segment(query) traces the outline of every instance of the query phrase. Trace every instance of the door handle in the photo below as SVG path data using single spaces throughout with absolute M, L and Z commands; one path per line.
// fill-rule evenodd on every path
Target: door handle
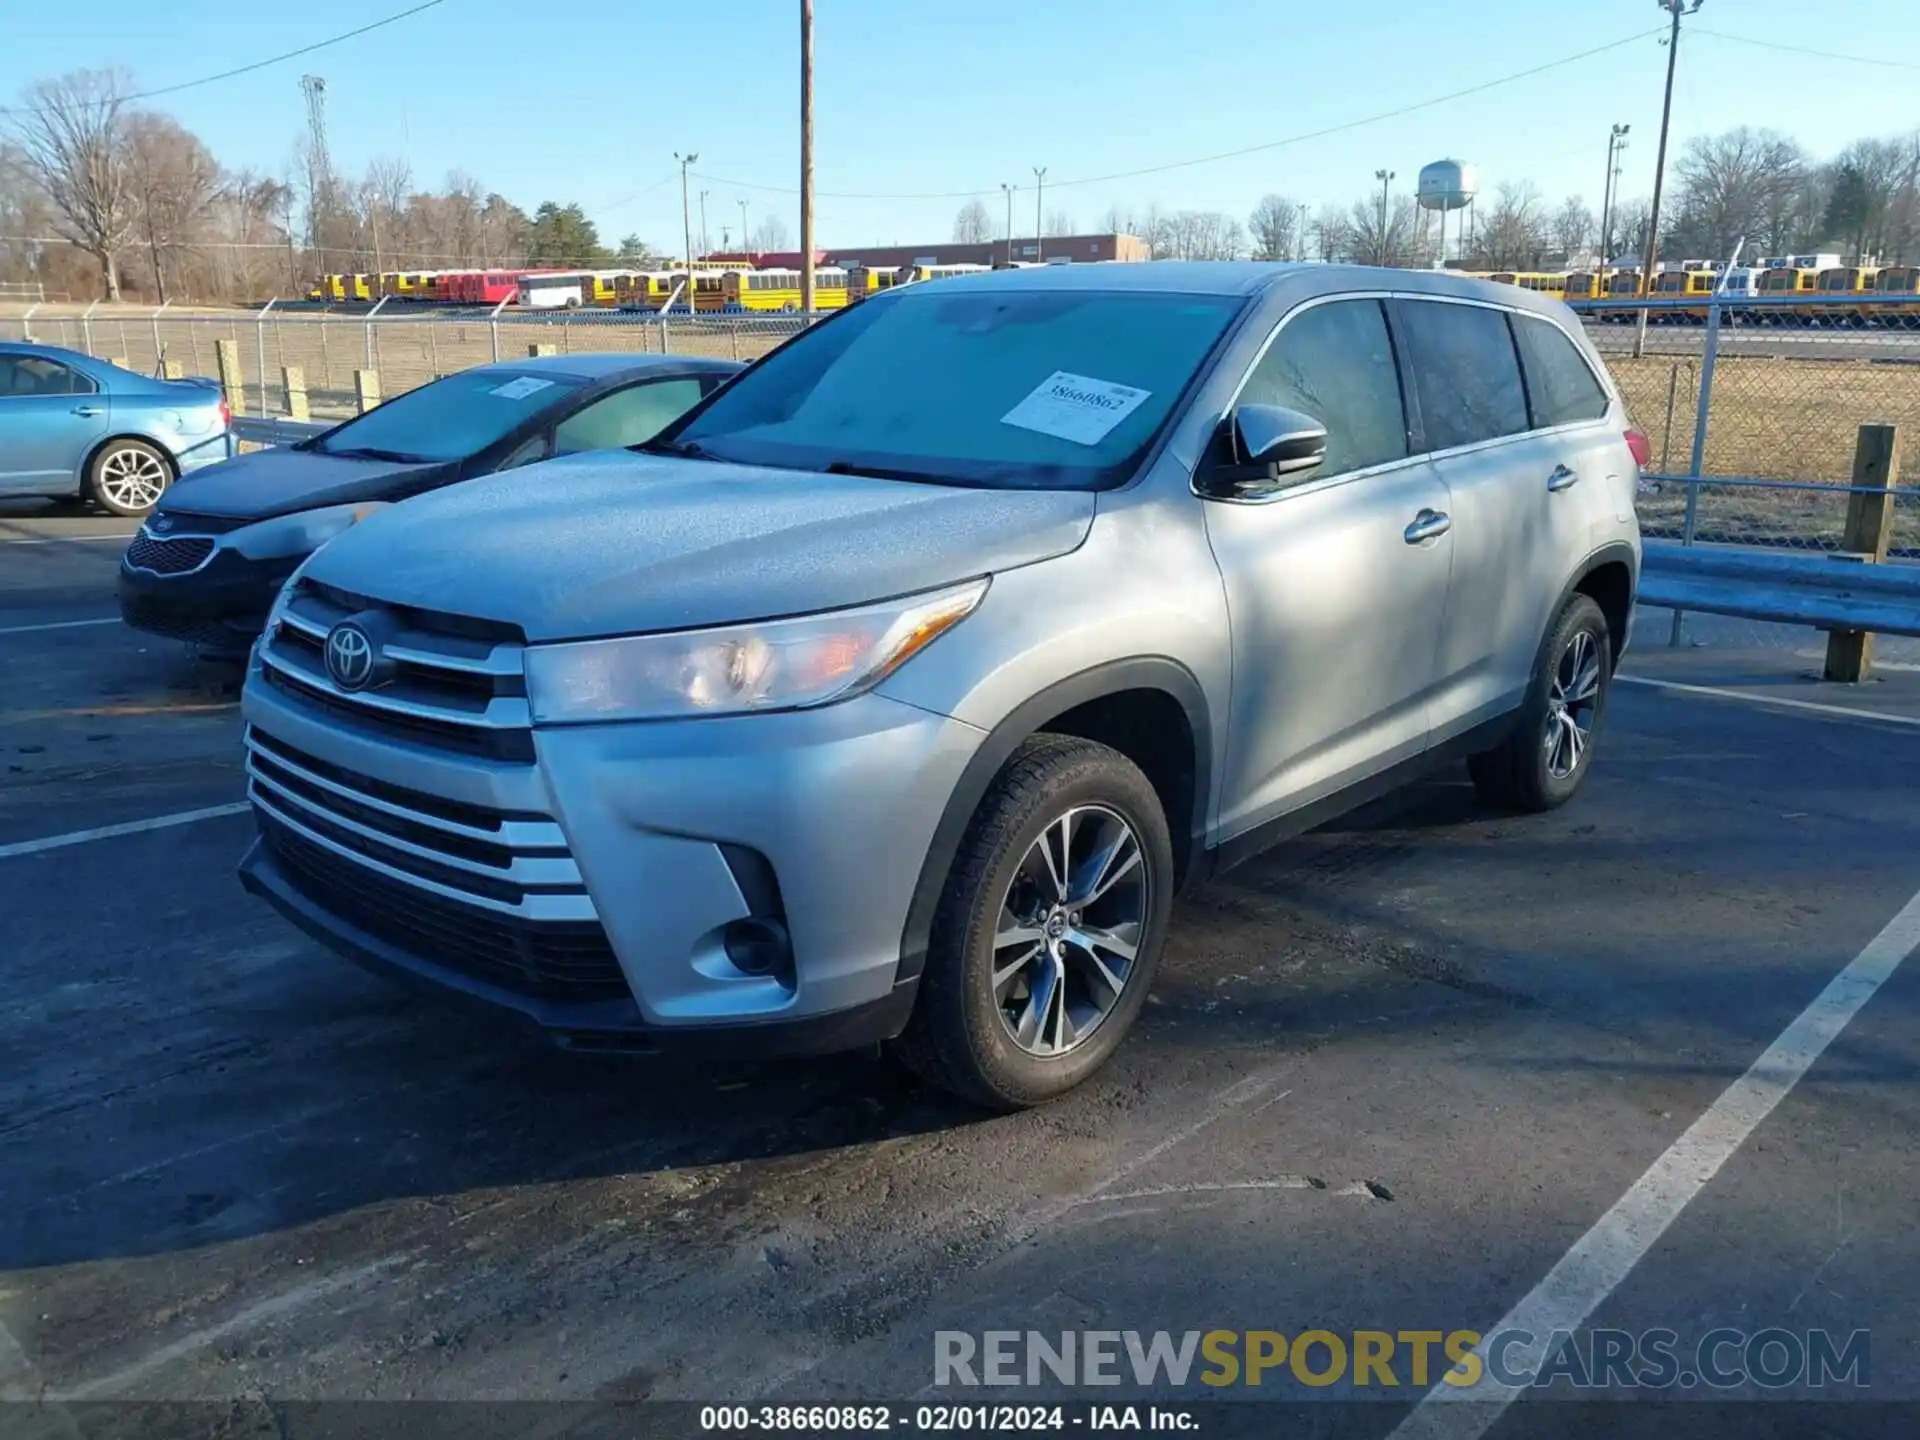
M 1423 508 L 1404 531 L 1404 540 L 1410 545 L 1416 545 L 1447 533 L 1451 527 L 1450 517 L 1446 513 Z
M 1547 487 L 1550 492 L 1559 492 L 1570 488 L 1578 482 L 1580 474 L 1563 464 L 1558 464 L 1547 479 Z
M 95 417 L 105 413 L 98 407 L 87 405 L 83 405 L 74 408 L 72 412 L 75 416 L 87 417 Z

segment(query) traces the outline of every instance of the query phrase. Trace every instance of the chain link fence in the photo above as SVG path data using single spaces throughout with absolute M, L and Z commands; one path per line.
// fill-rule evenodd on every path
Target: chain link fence
M 1829 552 L 1843 551 L 1856 447 L 1862 425 L 1894 424 L 1904 439 L 1894 491 L 1890 559 L 1920 561 L 1920 297 L 1791 297 L 1707 297 L 1648 309 L 1643 329 L 1639 307 L 1623 302 L 1575 305 L 1625 399 L 1632 421 L 1649 439 L 1653 458 L 1637 505 L 1643 531 L 1648 537 Z M 1672 627 L 1663 613 L 1657 644 L 1676 636 L 1696 644 L 1778 647 L 1818 655 L 1819 637 L 1803 629 L 1709 616 L 1688 616 L 1684 627 Z M 1920 662 L 1920 645 L 1903 641 L 1899 649 Z
M 161 375 L 170 362 L 186 374 L 219 377 L 217 342 L 231 342 L 242 382 L 240 413 L 265 417 L 287 414 L 284 370 L 299 370 L 314 419 L 345 418 L 356 409 L 355 371 L 374 371 L 382 395 L 389 398 L 443 375 L 490 362 L 527 356 L 534 346 L 552 346 L 555 353 L 598 352 L 674 354 L 752 360 L 804 327 L 800 315 L 661 314 L 599 310 L 513 311 L 412 309 L 372 315 L 346 316 L 301 310 L 188 315 L 159 311 L 105 314 L 31 307 L 39 313 L 0 314 L 0 339 L 21 339 L 73 348 L 147 374 Z

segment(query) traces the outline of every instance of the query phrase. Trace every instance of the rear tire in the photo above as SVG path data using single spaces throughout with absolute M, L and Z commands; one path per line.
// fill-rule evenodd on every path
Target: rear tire
M 87 496 L 97 505 L 115 515 L 129 517 L 144 516 L 152 510 L 172 480 L 173 474 L 170 463 L 160 450 L 144 441 L 124 438 L 111 440 L 96 453 L 88 467 Z
M 1604 615 L 1593 598 L 1577 593 L 1564 605 L 1542 649 L 1541 659 L 1516 726 L 1500 747 L 1469 757 L 1468 769 L 1477 791 L 1489 803 L 1515 811 L 1540 814 L 1570 801 L 1590 769 L 1612 679 L 1613 664 L 1610 632 Z
M 1075 737 L 1040 733 L 1020 745 L 997 776 L 968 827 L 936 911 L 931 943 L 914 1013 L 892 1049 L 921 1079 L 986 1108 L 1007 1112 L 1039 1104 L 1073 1089 L 1106 1062 L 1136 1020 L 1154 976 L 1171 909 L 1173 865 L 1170 835 L 1157 795 L 1141 771 L 1117 750 Z

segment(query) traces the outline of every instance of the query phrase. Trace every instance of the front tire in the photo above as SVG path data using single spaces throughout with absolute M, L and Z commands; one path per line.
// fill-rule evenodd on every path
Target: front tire
M 114 515 L 129 517 L 143 516 L 151 511 L 172 479 L 172 470 L 166 457 L 155 447 L 143 441 L 132 439 L 117 439 L 107 443 L 94 457 L 88 468 L 87 494 L 93 502 Z
M 1603 612 L 1590 596 L 1575 593 L 1561 611 L 1542 651 L 1542 658 L 1516 727 L 1500 747 L 1469 757 L 1469 772 L 1482 799 L 1507 809 L 1535 814 L 1556 808 L 1571 799 L 1588 773 L 1610 689 L 1613 669 L 1611 635 Z
M 914 1014 L 893 1048 L 923 1080 L 982 1106 L 1006 1112 L 1043 1103 L 1077 1086 L 1107 1061 L 1136 1020 L 1154 975 L 1170 914 L 1173 885 L 1172 847 L 1165 815 L 1152 785 L 1133 763 L 1112 748 L 1074 737 L 1041 733 L 1021 744 L 997 776 L 969 825 L 937 908 L 925 972 Z

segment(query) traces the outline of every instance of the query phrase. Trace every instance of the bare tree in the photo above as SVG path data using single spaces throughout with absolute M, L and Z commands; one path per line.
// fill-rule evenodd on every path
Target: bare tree
M 1644 256 L 1652 216 L 1651 203 L 1647 197 L 1637 197 L 1631 200 L 1616 202 L 1610 225 L 1613 254 L 1609 260 L 1619 256 Z M 1642 262 L 1636 259 L 1631 267 L 1638 270 Z
M 218 164 L 199 139 L 169 117 L 151 113 L 133 113 L 126 124 L 133 186 L 138 206 L 139 235 L 145 246 L 157 298 L 164 304 L 171 298 L 167 278 L 184 270 L 191 260 L 191 251 L 220 191 Z
M 1550 243 L 1550 225 L 1540 193 L 1531 182 L 1505 182 L 1497 188 L 1493 202 L 1476 228 L 1476 263 L 1486 269 L 1497 271 L 1537 269 L 1543 262 Z
M 1336 242 L 1332 256 L 1352 263 L 1418 269 L 1433 264 L 1434 248 L 1413 196 L 1395 196 L 1386 210 L 1383 228 L 1381 202 L 1372 198 L 1355 201 L 1333 232 Z
M 1348 217 L 1338 207 L 1330 204 L 1323 204 L 1316 215 L 1311 227 L 1314 256 L 1325 264 L 1351 251 L 1352 247 Z
M 956 214 L 953 227 L 953 241 L 962 244 L 981 244 L 993 239 L 992 222 L 988 209 L 982 201 L 976 198 L 968 201 Z
M 1304 253 L 1303 210 L 1299 204 L 1280 194 L 1268 194 L 1260 200 L 1249 217 L 1247 226 L 1251 242 L 1252 258 L 1271 261 L 1287 260 Z
M 778 215 L 765 215 L 754 228 L 752 249 L 758 252 L 772 252 L 786 250 L 790 245 L 790 236 L 784 221 Z
M 29 86 L 11 127 L 22 165 L 52 204 L 57 230 L 97 261 L 105 299 L 120 298 L 119 254 L 132 234 L 138 218 L 125 97 L 132 89 L 128 77 L 118 71 L 82 71 Z
M 1055 210 L 1047 213 L 1044 226 L 1045 234 L 1050 237 L 1066 237 L 1078 233 L 1074 218 L 1070 213 L 1062 210 Z
M 1554 242 L 1569 263 L 1580 263 L 1596 244 L 1597 221 L 1594 215 L 1580 196 L 1570 196 L 1564 201 L 1552 220 L 1552 234 Z
M 1797 143 L 1775 132 L 1743 126 L 1716 136 L 1697 137 L 1686 144 L 1675 166 L 1675 204 L 1662 246 L 1667 253 L 1702 258 L 1724 256 L 1742 236 L 1764 249 L 1791 249 L 1804 225 L 1806 160 Z

